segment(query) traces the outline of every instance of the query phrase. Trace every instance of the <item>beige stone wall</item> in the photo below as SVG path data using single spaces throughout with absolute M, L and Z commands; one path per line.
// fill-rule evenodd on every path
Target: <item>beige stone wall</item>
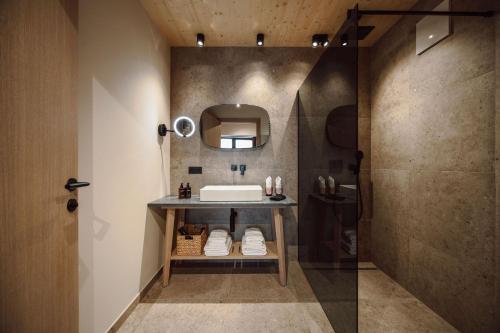
M 420 56 L 415 56 L 415 24 L 418 18 L 407 17 L 403 19 L 372 48 L 371 80 L 372 172 L 374 195 L 372 230 L 372 254 L 375 264 L 460 330 L 466 332 L 493 332 L 495 312 L 495 173 L 494 163 L 495 141 L 495 40 L 493 19 L 454 17 L 454 34 Z M 474 2 L 454 1 L 454 10 L 485 9 Z
M 266 176 L 281 176 L 284 180 L 284 193 L 297 200 L 297 116 L 294 102 L 297 91 L 319 57 L 322 50 L 307 48 L 172 48 L 172 73 L 171 116 L 172 120 L 181 115 L 192 117 L 199 129 L 199 119 L 203 110 L 213 105 L 229 103 L 253 104 L 268 110 L 271 122 L 271 140 L 261 149 L 244 152 L 223 152 L 212 149 L 203 144 L 197 131 L 193 137 L 185 139 L 171 136 L 171 178 L 172 190 L 175 191 L 181 182 L 190 182 L 193 188 L 193 194 L 198 194 L 200 187 L 210 184 L 257 184 L 264 186 Z M 241 233 L 248 224 L 261 224 L 267 238 L 271 238 L 271 214 L 266 210 L 240 210 L 235 237 L 241 237 Z M 215 211 L 203 211 L 193 210 L 189 212 L 190 222 L 208 223 L 228 227 L 229 219 L 229 210 Z M 285 221 L 287 245 L 297 244 L 297 222 L 295 210 L 286 210 Z M 230 171 L 230 164 L 247 164 L 247 170 L 244 176 Z M 188 166 L 203 166 L 203 175 L 188 175 Z

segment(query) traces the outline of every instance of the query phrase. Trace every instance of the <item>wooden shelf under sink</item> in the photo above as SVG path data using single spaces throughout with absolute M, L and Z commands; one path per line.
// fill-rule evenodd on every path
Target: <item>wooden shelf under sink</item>
M 267 255 L 243 255 L 241 252 L 241 241 L 234 241 L 232 247 L 228 256 L 208 256 L 204 255 L 196 256 L 185 256 L 177 255 L 176 247 L 172 251 L 171 260 L 275 260 L 279 259 L 277 252 L 277 246 L 275 241 L 270 241 L 266 242 L 267 251 Z

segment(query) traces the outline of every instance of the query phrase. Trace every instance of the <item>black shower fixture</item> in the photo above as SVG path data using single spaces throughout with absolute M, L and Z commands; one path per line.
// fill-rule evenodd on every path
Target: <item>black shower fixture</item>
M 341 45 L 341 46 L 345 47 L 348 46 L 348 35 L 344 33 L 344 34 L 341 35 L 341 41 L 340 39 Z
M 262 33 L 258 33 L 257 36 L 257 46 L 264 46 L 264 34 Z
M 197 36 L 197 46 L 199 47 L 203 47 L 205 42 L 204 34 L 200 33 L 198 33 Z
M 320 46 L 325 47 L 327 47 L 329 44 L 328 35 L 326 34 L 314 34 L 312 37 L 312 47 L 315 48 Z
M 369 33 L 374 30 L 375 26 L 363 26 L 359 25 L 357 31 L 358 29 L 357 38 L 359 40 L 363 40 L 367 37 Z

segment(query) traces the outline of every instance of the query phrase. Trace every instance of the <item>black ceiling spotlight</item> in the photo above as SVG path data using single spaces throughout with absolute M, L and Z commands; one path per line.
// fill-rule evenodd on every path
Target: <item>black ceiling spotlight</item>
M 319 46 L 319 42 L 317 36 L 319 35 L 313 35 L 312 38 L 312 47 L 315 48 Z
M 312 47 L 315 48 L 320 46 L 325 47 L 327 47 L 329 44 L 328 35 L 326 34 L 314 34 L 312 37 Z
M 344 33 L 344 34 L 341 35 L 341 46 L 345 47 L 348 46 L 348 35 Z
M 257 46 L 264 46 L 264 34 L 262 33 L 258 33 L 257 36 Z
M 198 33 L 197 36 L 197 46 L 199 47 L 203 47 L 205 42 L 204 34 L 200 33 Z
M 321 43 L 324 48 L 328 47 L 329 44 L 328 35 L 325 34 L 321 42 Z

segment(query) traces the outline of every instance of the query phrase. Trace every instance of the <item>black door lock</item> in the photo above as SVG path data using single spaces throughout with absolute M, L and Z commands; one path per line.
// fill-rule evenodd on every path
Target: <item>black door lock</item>
M 69 212 L 73 212 L 77 209 L 78 205 L 78 204 L 77 200 L 72 198 L 73 199 L 69 199 L 67 203 L 67 209 Z

